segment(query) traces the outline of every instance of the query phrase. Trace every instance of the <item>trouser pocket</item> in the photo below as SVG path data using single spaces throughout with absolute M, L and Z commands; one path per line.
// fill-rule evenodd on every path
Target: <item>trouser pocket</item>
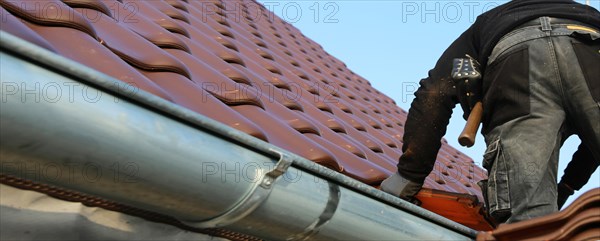
M 531 112 L 530 107 L 530 83 L 529 79 L 531 71 L 535 71 L 535 69 L 530 69 L 529 58 L 530 60 L 529 45 L 525 44 L 520 44 L 500 56 L 486 68 L 484 75 L 483 84 L 484 95 L 482 100 L 484 113 L 483 114 L 483 133 L 487 133 L 496 127 L 516 118 L 528 115 Z M 536 57 L 536 52 L 532 50 L 532 57 Z
M 500 140 L 496 140 L 488 146 L 484 155 L 483 166 L 488 172 L 488 179 L 478 183 L 482 190 L 490 216 L 497 222 L 500 223 L 505 222 L 511 215 L 510 191 L 508 161 L 502 150 L 502 145 Z

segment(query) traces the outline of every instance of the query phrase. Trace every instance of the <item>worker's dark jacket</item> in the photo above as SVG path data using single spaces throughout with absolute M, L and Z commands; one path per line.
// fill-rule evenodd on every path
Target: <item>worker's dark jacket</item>
M 491 78 L 485 78 L 485 71 L 488 58 L 496 44 L 503 36 L 522 24 L 539 17 L 544 16 L 575 20 L 593 28 L 600 29 L 600 12 L 594 8 L 568 0 L 543 1 L 539 0 L 515 0 L 497 7 L 479 16 L 474 24 L 467 30 L 446 50 L 438 61 L 434 69 L 429 72 L 429 76 L 420 82 L 420 87 L 415 94 L 417 98 L 413 100 L 405 126 L 403 152 L 398 165 L 398 171 L 403 177 L 416 182 L 423 182 L 427 175 L 432 171 L 438 151 L 441 146 L 441 138 L 445 135 L 447 126 L 453 110 L 458 101 L 454 87 L 454 83 L 450 76 L 454 58 L 464 58 L 467 53 L 481 63 L 481 71 L 484 75 L 483 82 L 483 96 L 484 109 L 483 132 L 489 131 L 494 127 L 515 117 L 522 115 L 525 110 L 511 109 L 504 109 L 497 103 L 503 93 L 497 91 L 487 92 L 492 84 L 496 90 L 510 89 L 514 97 L 525 93 L 519 93 L 519 83 L 489 83 Z M 590 89 L 598 89 L 600 83 L 590 83 Z M 490 118 L 491 110 L 495 115 Z M 493 109 L 488 105 L 494 103 Z M 599 96 L 593 96 L 598 100 Z

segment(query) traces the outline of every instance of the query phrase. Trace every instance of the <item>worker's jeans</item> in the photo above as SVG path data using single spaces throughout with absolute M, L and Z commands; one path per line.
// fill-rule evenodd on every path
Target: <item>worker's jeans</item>
M 512 223 L 548 214 L 557 211 L 557 176 L 559 149 L 569 135 L 577 134 L 592 152 L 595 159 L 600 159 L 600 104 L 599 100 L 600 66 L 600 55 L 599 34 L 584 28 L 552 23 L 550 18 L 544 17 L 537 20 L 540 25 L 520 28 L 506 35 L 496 46 L 491 56 L 485 73 L 484 86 L 486 92 L 484 98 L 484 134 L 488 146 L 484 156 L 483 166 L 488 170 L 488 181 L 481 184 L 491 216 L 500 222 Z

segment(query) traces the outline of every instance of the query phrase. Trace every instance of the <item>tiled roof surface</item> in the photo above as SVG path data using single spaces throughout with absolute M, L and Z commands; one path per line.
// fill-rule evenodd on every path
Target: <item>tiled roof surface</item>
M 495 230 L 491 232 L 481 232 L 476 239 L 479 241 L 485 241 L 540 240 L 571 241 L 600 240 L 600 187 L 587 192 L 581 196 L 563 211 L 546 216 L 513 224 L 502 224 Z
M 403 129 L 406 113 L 391 99 L 372 87 L 369 82 L 348 69 L 344 63 L 327 53 L 321 46 L 304 36 L 299 30 L 282 20 L 254 1 L 157 0 L 147 1 L 121 0 L 38 0 L 16 1 L 0 0 L 2 8 L 2 29 L 17 36 L 168 100 L 185 107 L 370 185 L 376 186 L 396 170 L 395 166 L 401 153 Z M 472 160 L 444 142 L 435 169 L 427 179 L 423 191 L 419 194 L 424 207 L 476 229 L 489 229 L 480 212 L 481 193 L 475 182 L 485 178 L 485 172 L 474 164 Z

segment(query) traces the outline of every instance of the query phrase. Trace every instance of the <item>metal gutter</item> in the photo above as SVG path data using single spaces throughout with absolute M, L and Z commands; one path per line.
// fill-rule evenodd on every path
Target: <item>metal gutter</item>
M 267 239 L 386 240 L 418 239 L 437 240 L 473 240 L 477 232 L 314 163 L 310 161 L 141 90 L 133 91 L 118 80 L 60 56 L 4 32 L 0 32 L 1 66 L 0 150 L 2 173 L 58 186 L 101 197 L 121 203 L 171 216 L 196 227 L 221 227 Z

